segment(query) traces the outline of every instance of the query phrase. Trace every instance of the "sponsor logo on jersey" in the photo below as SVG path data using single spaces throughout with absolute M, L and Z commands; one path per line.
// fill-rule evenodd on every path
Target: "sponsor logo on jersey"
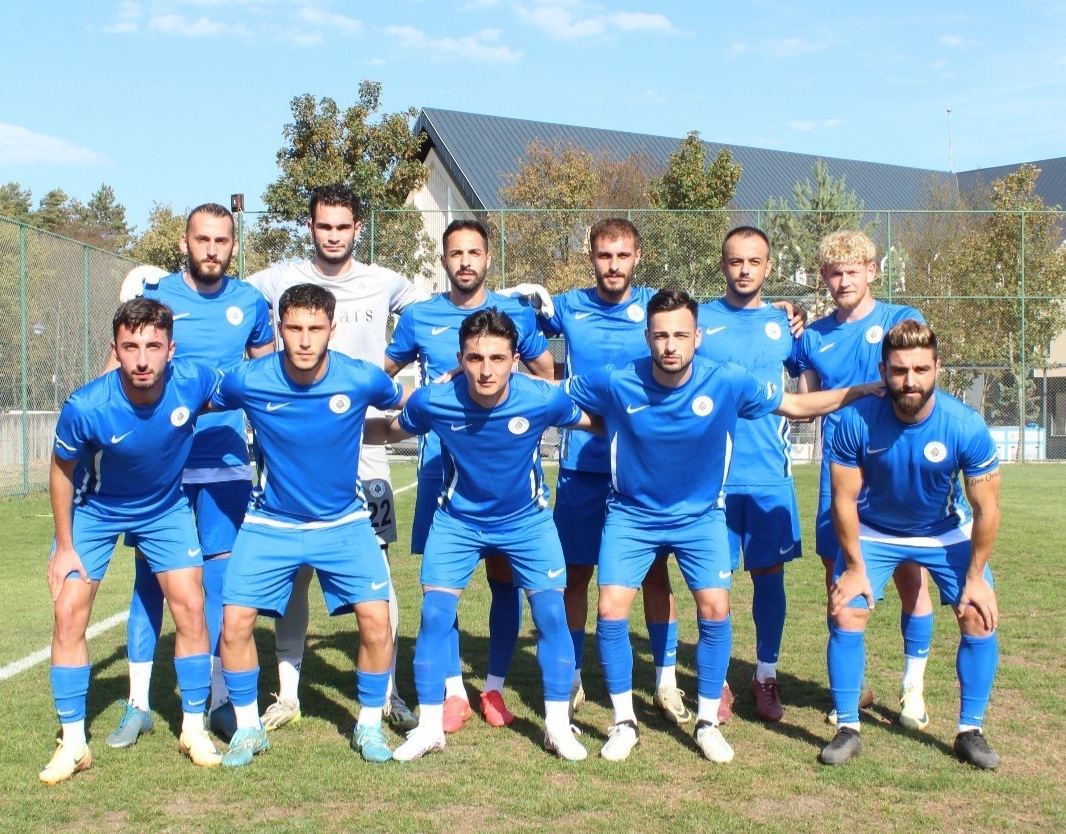
M 710 336 L 727 329 L 728 325 L 724 325 L 726 326 L 721 326 L 713 328 L 708 328 L 706 331 L 706 335 Z
M 947 455 L 947 450 L 945 445 L 938 441 L 932 441 L 924 447 L 924 457 L 931 462 L 937 463 L 944 460 Z
M 190 412 L 188 408 L 184 406 L 180 406 L 172 412 L 170 419 L 171 423 L 176 427 L 180 427 L 186 424 L 190 417 Z
M 629 319 L 635 322 L 640 322 L 645 320 L 646 312 L 641 305 L 634 303 L 628 307 L 626 313 Z
M 629 414 L 633 414 L 638 412 L 648 407 L 651 404 L 644 404 L 639 406 L 627 405 L 626 408 L 626 412 Z
M 835 346 L 836 342 L 830 342 L 820 347 L 817 352 L 821 353 L 827 351 Z
M 466 424 L 456 425 L 452 424 L 450 427 L 451 430 L 456 432 L 461 431 L 469 427 L 472 424 Z
M 881 453 L 887 451 L 889 447 L 888 446 L 874 449 L 867 446 L 866 451 L 866 455 L 872 455 Z
M 268 413 L 272 413 L 292 404 L 289 402 L 278 403 L 268 402 L 266 406 L 266 410 Z
M 773 340 L 777 340 L 781 338 L 782 332 L 780 325 L 776 322 L 769 322 L 764 326 L 764 331 L 767 337 Z
M 703 395 L 694 399 L 691 406 L 692 410 L 697 416 L 704 417 L 708 416 L 714 408 L 712 399 L 708 396 Z
M 134 432 L 131 430 L 121 435 L 111 435 L 111 442 L 113 445 L 119 443 L 128 436 Z M 67 447 L 60 441 L 59 441 L 62 446 L 63 444 L 66 448 L 70 449 L 72 447 Z M 75 451 L 72 448 L 71 451 Z
M 244 312 L 240 307 L 232 306 L 226 310 L 226 317 L 232 326 L 236 326 L 242 323 L 244 319 Z
M 178 320 L 182 319 L 187 318 L 192 315 L 188 311 L 183 313 L 176 313 L 172 315 L 172 320 Z
M 436 336 L 441 334 L 450 329 L 450 324 L 449 326 L 435 327 L 431 328 L 431 335 Z
M 347 395 L 341 394 L 337 394 L 332 397 L 329 402 L 329 407 L 331 411 L 337 414 L 342 414 L 349 410 L 351 404 L 351 400 Z
M 866 341 L 871 344 L 879 344 L 882 340 L 884 331 L 880 325 L 873 325 L 866 331 L 865 336 Z
M 581 320 L 588 317 L 592 315 L 592 312 L 579 312 L 574 314 L 574 320 Z
M 511 419 L 508 424 L 508 428 L 511 433 L 517 435 L 524 434 L 530 427 L 529 421 L 524 417 L 519 416 Z

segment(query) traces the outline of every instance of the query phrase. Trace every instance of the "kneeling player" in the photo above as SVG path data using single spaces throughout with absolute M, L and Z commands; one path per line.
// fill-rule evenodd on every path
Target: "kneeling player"
M 883 339 L 881 372 L 890 396 L 884 400 L 869 399 L 843 411 L 830 448 L 833 522 L 840 544 L 829 601 L 832 622 L 827 654 L 830 685 L 837 711 L 837 734 L 819 755 L 823 764 L 842 764 L 862 751 L 859 717 L 860 682 L 865 664 L 864 631 L 874 604 L 897 567 L 907 562 L 927 568 L 940 590 L 942 603 L 953 605 L 961 633 L 957 661 L 962 706 L 953 750 L 961 760 L 987 770 L 999 767 L 1000 759 L 982 735 L 982 725 L 998 662 L 997 628 L 998 608 L 987 563 L 999 528 L 999 466 L 995 445 L 980 414 L 935 386 L 939 365 L 936 337 L 927 326 L 909 319 L 893 327 Z M 964 496 L 959 487 L 959 471 L 964 475 Z

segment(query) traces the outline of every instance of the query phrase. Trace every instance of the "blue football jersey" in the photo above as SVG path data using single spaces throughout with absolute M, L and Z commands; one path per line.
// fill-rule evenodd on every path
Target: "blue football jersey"
M 874 382 L 880 379 L 881 344 L 885 333 L 901 321 L 911 319 L 924 323 L 924 319 L 919 311 L 911 307 L 878 302 L 870 313 L 858 321 L 839 323 L 834 312 L 814 322 L 806 328 L 799 341 L 796 353 L 796 363 L 799 373 L 812 368 L 817 373 L 823 390 Z M 823 418 L 823 449 L 828 449 L 836 426 L 839 421 L 839 411 Z
M 225 376 L 211 405 L 223 409 L 243 408 L 256 433 L 259 448 L 258 483 L 253 493 L 250 513 L 297 525 L 313 522 L 329 522 L 367 514 L 367 505 L 357 473 L 360 448 L 367 406 L 385 409 L 396 407 L 403 397 L 403 388 L 373 364 L 330 351 L 327 371 L 323 378 L 309 386 L 295 384 L 284 371 L 282 352 L 243 363 Z
M 666 523 L 698 517 L 722 505 L 724 480 L 730 466 L 737 419 L 756 419 L 778 408 L 783 394 L 779 384 L 761 382 L 739 366 L 695 356 L 691 366 L 692 374 L 685 384 L 673 389 L 660 386 L 653 378 L 650 356 L 620 368 L 609 368 L 571 379 L 566 388 L 581 408 L 604 417 L 611 462 L 612 493 L 608 503 Z
M 385 355 L 401 365 L 418 360 L 420 385 L 425 386 L 444 373 L 456 367 L 459 344 L 459 328 L 466 317 L 479 310 L 494 307 L 510 316 L 515 323 L 519 337 L 517 351 L 521 357 L 535 359 L 549 349 L 548 341 L 538 328 L 535 313 L 532 308 L 516 299 L 489 291 L 484 305 L 474 308 L 460 308 L 451 303 L 446 292 L 408 307 L 400 317 Z M 434 431 L 421 437 L 419 445 L 419 477 L 439 479 L 443 476 L 440 442 Z
M 555 313 L 550 320 L 540 319 L 541 328 L 550 336 L 564 336 L 566 341 L 565 374 L 567 378 L 592 372 L 610 366 L 622 365 L 648 355 L 648 348 L 645 336 L 647 302 L 657 292 L 649 287 L 632 286 L 629 300 L 618 304 L 610 304 L 603 301 L 594 288 L 574 289 L 553 298 Z M 561 440 L 560 467 L 572 470 L 606 473 L 610 471 L 609 449 L 605 438 L 580 431 L 563 431 Z
M 200 294 L 187 284 L 181 272 L 162 277 L 158 285 L 145 287 L 143 295 L 167 304 L 174 313 L 175 358 L 192 359 L 227 372 L 244 360 L 246 349 L 271 343 L 274 339 L 270 310 L 265 298 L 253 287 L 229 276 L 223 276 L 220 290 L 210 295 Z M 239 412 L 205 414 L 197 422 L 192 450 L 186 465 L 188 469 L 216 469 L 238 466 L 246 467 L 249 462 L 243 415 Z
M 423 434 L 432 431 L 441 437 L 445 472 L 439 507 L 453 517 L 475 524 L 505 523 L 520 518 L 523 514 L 548 508 L 549 492 L 542 473 L 539 448 L 542 433 L 550 426 L 568 427 L 581 420 L 581 411 L 559 387 L 547 382 L 512 373 L 507 399 L 492 409 L 485 409 L 470 398 L 466 376 L 460 376 L 448 383 L 432 385 L 413 392 L 398 421 L 403 429 L 413 434 Z
M 963 525 L 972 517 L 959 480 L 960 471 L 970 478 L 992 471 L 999 465 L 995 443 L 979 413 L 944 391 L 935 392 L 931 415 L 918 424 L 903 423 L 895 416 L 890 398 L 865 397 L 839 412 L 840 420 L 828 451 L 830 462 L 863 469 L 863 488 L 859 500 L 859 521 L 878 531 L 901 536 L 937 536 Z
M 722 298 L 699 306 L 699 324 L 703 332 L 702 341 L 697 353 L 719 362 L 730 362 L 741 366 L 762 382 L 784 387 L 786 373 L 797 375 L 795 352 L 797 341 L 792 337 L 786 313 L 768 304 L 752 309 L 736 308 Z M 778 415 L 768 414 L 757 420 L 737 422 L 733 458 L 726 481 L 726 487 L 777 484 L 792 478 L 788 419 Z
M 181 488 L 182 472 L 191 449 L 197 415 L 216 391 L 222 375 L 215 369 L 190 360 L 173 359 L 167 367 L 162 397 L 149 407 L 131 404 L 122 388 L 119 369 L 112 370 L 73 392 L 63 407 L 57 425 L 53 448 L 58 458 L 78 461 L 75 504 L 109 517 L 142 521 L 168 510 L 184 498 Z

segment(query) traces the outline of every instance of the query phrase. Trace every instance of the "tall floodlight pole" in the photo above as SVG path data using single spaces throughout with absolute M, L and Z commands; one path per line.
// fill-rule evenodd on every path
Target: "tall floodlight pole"
M 946 110 L 947 114 L 948 136 L 949 171 L 953 173 L 953 159 L 952 150 L 951 127 L 951 109 L 949 105 Z

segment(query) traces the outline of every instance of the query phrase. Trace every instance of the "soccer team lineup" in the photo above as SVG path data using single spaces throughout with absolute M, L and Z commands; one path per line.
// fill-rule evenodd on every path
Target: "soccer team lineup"
M 829 735 L 817 759 L 839 767 L 863 752 L 860 711 L 874 700 L 865 675 L 864 629 L 891 580 L 901 601 L 902 672 L 897 722 L 915 732 L 928 726 L 923 684 L 935 618 L 929 578 L 958 623 L 959 708 L 953 755 L 974 768 L 995 769 L 1001 764 L 982 727 L 998 663 L 998 607 L 988 563 L 999 527 L 999 459 L 980 414 L 937 386 L 937 339 L 917 309 L 874 299 L 877 249 L 862 231 L 836 231 L 820 241 L 818 273 L 834 307 L 820 320 L 761 296 L 773 260 L 766 234 L 750 225 L 731 228 L 720 245 L 725 296 L 700 304 L 683 291 L 632 284 L 641 257 L 639 229 L 623 218 L 600 220 L 587 235 L 594 285 L 551 296 L 534 283 L 495 293 L 484 286 L 493 252 L 489 229 L 476 219 L 454 220 L 443 233 L 441 260 L 450 288 L 431 298 L 399 273 L 352 258 L 361 220 L 360 200 L 344 185 L 315 188 L 308 209 L 312 258 L 276 264 L 241 281 L 226 274 L 236 246 L 234 216 L 212 202 L 191 210 L 180 245 L 188 266 L 178 274 L 141 266 L 127 276 L 113 321 L 113 352 L 102 374 L 70 395 L 58 418 L 48 483 L 56 534 L 46 572 L 55 615 L 49 680 L 62 732 L 39 781 L 53 786 L 93 766 L 85 716 L 91 679 L 87 629 L 96 593 L 118 541 L 135 549 L 135 578 L 127 625 L 129 698 L 107 746 L 128 748 L 155 725 L 148 694 L 166 603 L 174 623 L 173 660 L 181 706 L 179 751 L 198 767 L 247 767 L 285 737 L 272 731 L 301 719 L 300 678 L 309 619 L 309 588 L 316 575 L 330 615 L 355 615 L 352 750 L 368 763 L 409 762 L 464 742 L 456 733 L 477 712 L 493 728 L 513 723 L 503 688 L 519 638 L 523 596 L 531 612 L 542 684 L 544 754 L 579 762 L 593 753 L 612 763 L 640 754 L 629 616 L 640 592 L 654 666 L 653 707 L 692 736 L 699 755 L 724 766 L 735 758 L 727 734 L 734 697 L 726 681 L 733 643 L 729 589 L 736 576 L 750 576 L 756 643 L 750 693 L 756 718 L 771 725 L 785 716 L 776 669 L 786 622 L 785 564 L 803 555 L 790 452 L 789 421 L 823 420 L 815 548 L 825 572 Z M 422 611 L 414 645 L 413 693 L 396 687 L 397 601 L 387 553 L 398 534 L 386 447 L 414 437 L 419 449 L 411 553 L 421 554 Z M 475 704 L 464 686 L 457 613 L 461 595 L 482 562 L 491 596 L 486 676 Z M 675 675 L 678 629 L 667 560 L 671 555 L 694 601 L 696 698 L 686 700 Z M 582 675 L 601 674 L 614 716 L 596 752 L 571 723 L 586 700 Z M 279 689 L 261 709 L 258 618 L 273 622 Z M 560 430 L 558 481 L 552 506 L 540 459 L 541 437 L 551 426 Z M 401 385 L 397 375 L 416 362 L 418 387 Z M 554 361 L 547 339 L 565 339 L 565 362 Z M 597 658 L 585 658 L 586 634 L 594 634 Z

